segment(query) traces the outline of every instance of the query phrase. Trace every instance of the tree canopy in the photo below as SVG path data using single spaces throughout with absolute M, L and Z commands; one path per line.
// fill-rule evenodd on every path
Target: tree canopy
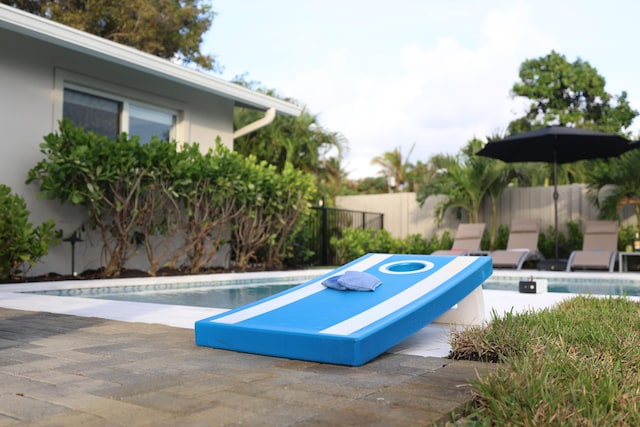
M 513 95 L 528 98 L 530 103 L 525 115 L 511 122 L 508 129 L 510 134 L 522 132 L 552 124 L 593 129 L 614 133 L 623 133 L 632 123 L 638 112 L 631 108 L 625 90 L 619 95 L 611 95 L 605 89 L 606 80 L 589 63 L 578 58 L 575 62 L 569 62 L 564 55 L 554 51 L 543 57 L 524 61 L 520 67 L 519 76 L 520 80 L 512 86 Z
M 593 66 L 579 58 L 570 63 L 565 56 L 552 50 L 548 55 L 538 58 L 525 60 L 520 66 L 519 79 L 512 87 L 512 95 L 529 99 L 529 104 L 524 115 L 511 122 L 508 127 L 508 134 L 524 132 L 548 125 L 559 125 L 597 130 L 629 136 L 629 128 L 638 113 L 629 103 L 626 92 L 622 91 L 620 95 L 612 95 L 605 90 L 606 80 Z M 595 160 L 563 164 L 558 167 L 557 184 L 565 184 L 586 181 L 589 170 L 598 167 L 603 161 Z M 528 164 L 517 165 L 519 179 L 522 184 L 539 185 L 550 183 L 553 173 L 551 164 Z
M 214 70 L 218 67 L 212 56 L 203 54 L 200 50 L 203 35 L 210 27 L 215 15 L 210 5 L 201 0 L 132 0 L 125 2 L 110 0 L 95 0 L 85 1 L 63 0 L 2 0 L 3 3 L 127 46 L 133 47 L 151 54 L 168 59 L 174 59 L 187 63 L 194 63 L 205 69 Z
M 245 155 L 252 155 L 282 170 L 287 163 L 291 163 L 296 169 L 315 175 L 320 194 L 329 204 L 333 204 L 333 199 L 340 193 L 345 175 L 341 164 L 343 152 L 347 142 L 341 134 L 327 130 L 318 123 L 317 117 L 305 110 L 297 117 L 287 117 L 278 115 L 271 124 L 234 140 L 234 150 Z M 265 113 L 251 109 L 238 107 L 234 114 L 234 128 L 239 129 L 261 118 Z M 295 103 L 296 101 L 282 97 L 273 89 L 264 88 L 259 82 L 247 80 L 246 75 L 234 77 L 234 83 L 271 96 Z

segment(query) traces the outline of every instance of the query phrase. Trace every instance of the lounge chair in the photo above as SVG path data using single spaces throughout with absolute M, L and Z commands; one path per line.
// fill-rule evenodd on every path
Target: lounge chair
M 525 262 L 529 259 L 541 258 L 538 249 L 539 225 L 538 221 L 524 220 L 512 220 L 507 247 L 505 250 L 496 250 L 490 253 L 494 268 L 510 268 L 520 270 Z
M 567 265 L 567 271 L 571 271 L 575 269 L 589 269 L 614 271 L 617 251 L 618 235 L 618 225 L 617 221 L 587 221 L 585 225 L 583 249 L 571 252 Z
M 476 252 L 480 252 L 481 248 L 481 241 L 485 228 L 485 223 L 475 223 L 473 224 L 459 224 L 455 237 L 453 245 L 450 250 L 439 250 L 432 253 L 432 255 L 467 255 Z

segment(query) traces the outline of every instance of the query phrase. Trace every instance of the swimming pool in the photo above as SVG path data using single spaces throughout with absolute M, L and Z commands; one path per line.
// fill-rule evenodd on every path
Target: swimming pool
M 527 280 L 546 279 L 548 283 L 548 292 L 555 293 L 587 294 L 598 295 L 615 295 L 640 296 L 640 274 L 589 272 L 554 272 L 532 271 L 519 271 L 497 270 L 483 285 L 483 289 L 492 290 L 502 290 L 518 292 L 520 280 Z
M 196 321 L 229 310 L 224 308 L 160 304 L 90 298 L 82 296 L 74 297 L 28 293 L 35 291 L 66 291 L 79 293 L 79 289 L 128 287 L 161 285 L 172 286 L 199 286 L 207 282 L 234 282 L 240 285 L 259 279 L 270 280 L 288 276 L 292 281 L 303 282 L 331 271 L 318 269 L 286 272 L 235 273 L 195 276 L 113 279 L 84 281 L 76 280 L 56 282 L 29 283 L 0 285 L 0 307 L 28 312 L 39 311 L 68 315 L 91 317 L 127 322 L 149 323 L 189 329 L 193 329 Z M 625 286 L 627 291 L 640 287 L 640 273 L 604 273 L 516 271 L 495 271 L 485 287 L 485 318 L 489 320 L 494 313 L 517 312 L 547 308 L 576 295 L 572 293 L 552 292 L 541 294 L 522 294 L 516 291 L 519 279 L 548 279 L 552 291 L 555 285 L 564 283 L 568 290 L 578 286 L 583 288 L 591 283 L 599 286 L 601 292 L 609 282 L 614 288 Z M 437 357 L 446 357 L 450 350 L 449 340 L 450 326 L 442 324 L 430 324 L 389 352 L 410 355 Z M 640 297 L 631 297 L 632 299 L 640 301 Z
M 103 284 L 100 286 L 62 287 L 24 292 L 41 295 L 102 299 L 106 300 L 123 301 L 228 309 L 236 308 L 272 295 L 314 278 L 325 271 L 293 275 L 281 274 L 253 275 L 245 279 L 225 277 L 211 277 L 207 280 L 173 282 L 167 278 L 159 283 L 155 282 L 112 286 Z M 483 285 L 484 290 L 518 291 L 519 280 L 544 279 L 548 280 L 548 292 L 555 293 L 640 296 L 640 279 L 635 275 L 602 273 L 519 271 L 496 270 Z
M 247 282 L 233 280 L 210 283 L 174 283 L 142 285 L 108 286 L 97 287 L 60 289 L 25 292 L 41 295 L 90 298 L 119 301 L 125 301 L 200 307 L 213 307 L 227 309 L 239 307 L 275 294 L 290 288 L 313 278 L 293 277 L 268 278 L 256 278 Z

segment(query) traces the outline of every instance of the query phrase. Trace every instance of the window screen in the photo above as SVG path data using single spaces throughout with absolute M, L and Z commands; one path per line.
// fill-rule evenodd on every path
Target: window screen
M 121 103 L 116 101 L 101 97 L 80 92 L 70 89 L 64 89 L 63 116 L 72 120 L 75 126 L 81 127 L 88 131 L 92 131 L 99 135 L 115 140 L 120 132 L 120 119 Z

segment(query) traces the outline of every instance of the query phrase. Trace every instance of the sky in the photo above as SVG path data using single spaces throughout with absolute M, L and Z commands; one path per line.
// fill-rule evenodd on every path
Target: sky
M 573 62 L 578 58 L 588 62 L 606 79 L 606 91 L 615 96 L 626 90 L 632 107 L 640 110 L 640 56 L 637 52 L 639 2 L 632 0 L 394 0 L 211 0 L 215 18 L 200 50 L 215 57 L 224 70 L 219 76 L 226 80 L 242 74 L 281 95 L 295 99 L 317 118 L 318 123 L 330 132 L 338 132 L 346 139 L 348 148 L 344 156 L 344 169 L 352 179 L 379 175 L 380 171 L 370 163 L 373 158 L 398 148 L 410 162 L 427 162 L 434 154 L 456 154 L 470 140 L 504 132 L 510 121 L 524 114 L 525 102 L 511 96 L 510 89 L 518 80 L 519 67 L 526 60 L 544 57 L 554 50 Z M 640 128 L 640 118 L 631 126 L 635 136 Z

